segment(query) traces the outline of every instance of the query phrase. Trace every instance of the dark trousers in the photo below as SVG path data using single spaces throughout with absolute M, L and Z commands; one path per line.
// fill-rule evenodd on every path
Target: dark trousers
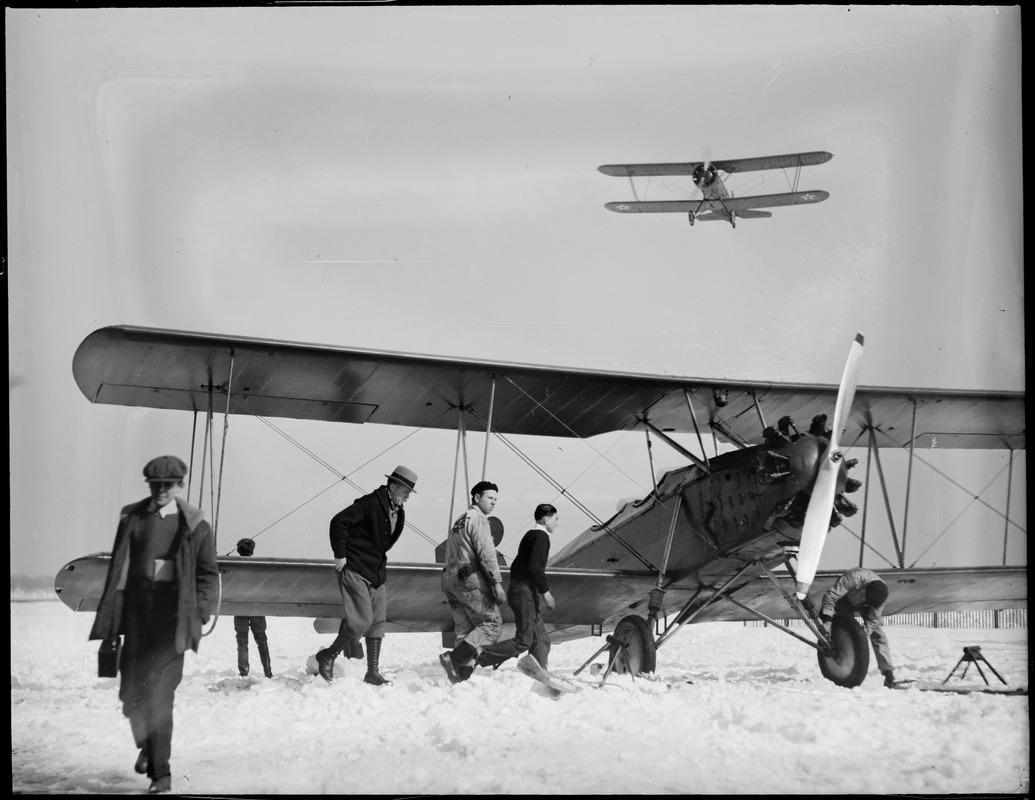
M 122 628 L 125 638 L 120 664 L 121 675 L 120 694 L 124 715 L 129 719 L 136 746 L 147 750 L 149 761 L 148 776 L 155 780 L 171 775 L 170 762 L 173 725 L 174 693 L 182 679 L 184 655 L 175 650 L 175 637 L 178 594 L 174 584 L 162 584 L 154 586 L 127 588 Z
M 245 676 L 249 671 L 249 628 L 254 637 L 264 671 L 268 677 L 271 673 L 271 666 L 268 643 L 266 618 L 261 616 L 249 617 L 236 616 L 234 620 L 234 624 L 238 653 L 238 664 L 240 675 Z
M 497 666 L 510 658 L 515 657 L 528 650 L 544 669 L 548 668 L 548 660 L 551 644 L 540 610 L 538 592 L 528 584 L 520 581 L 511 581 L 507 594 L 508 604 L 514 614 L 516 630 L 513 638 L 497 642 L 484 648 L 478 659 L 478 664 L 482 666 Z
M 239 649 L 247 649 L 249 642 L 248 634 L 250 630 L 255 639 L 256 643 L 266 643 L 268 639 L 266 631 L 267 627 L 267 622 L 265 617 L 234 617 L 234 624 L 237 644 Z

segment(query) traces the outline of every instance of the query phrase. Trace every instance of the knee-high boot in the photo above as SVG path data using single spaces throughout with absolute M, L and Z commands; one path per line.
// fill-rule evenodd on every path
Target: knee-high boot
M 238 667 L 240 676 L 244 677 L 249 674 L 249 654 L 247 644 L 243 648 L 239 646 L 237 653 Z
M 381 647 L 383 639 L 367 637 L 366 641 L 367 659 L 368 669 L 363 681 L 372 685 L 379 686 L 392 683 L 379 674 L 379 659 Z
M 256 642 L 263 669 L 266 678 L 272 678 L 271 662 L 268 641 Z
M 333 678 L 334 661 L 353 640 L 347 632 L 346 621 L 342 620 L 337 637 L 328 648 L 318 651 L 315 656 L 318 666 L 318 672 L 327 682 L 331 682 Z

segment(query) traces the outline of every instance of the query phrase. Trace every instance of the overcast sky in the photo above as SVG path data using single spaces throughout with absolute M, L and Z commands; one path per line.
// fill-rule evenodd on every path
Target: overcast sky
M 1024 388 L 1020 9 L 1013 7 L 733 6 L 383 7 L 6 10 L 12 574 L 51 574 L 71 558 L 110 548 L 119 507 L 146 494 L 140 469 L 155 454 L 190 455 L 193 417 L 185 413 L 91 405 L 70 373 L 74 349 L 97 327 L 125 324 L 475 358 L 696 376 L 837 383 L 855 331 L 866 333 L 863 385 L 1020 390 Z M 229 427 L 219 520 L 220 553 L 242 535 L 259 536 L 257 555 L 329 557 L 326 522 L 358 492 L 259 420 L 232 417 Z M 802 172 L 799 187 L 831 192 L 823 204 L 775 209 L 772 219 L 689 226 L 682 215 L 615 215 L 603 203 L 634 198 L 632 185 L 596 171 L 604 163 L 737 158 L 826 150 L 834 160 Z M 448 526 L 456 437 L 451 433 L 410 430 L 274 420 L 275 426 L 369 491 L 399 462 L 420 475 L 409 518 L 416 526 L 392 553 L 394 561 L 428 561 Z M 651 486 L 641 433 L 582 441 L 527 442 L 530 452 L 604 518 L 620 496 L 643 495 Z M 1000 551 L 1004 522 L 953 522 L 970 498 L 950 487 L 914 516 L 914 556 L 952 525 L 933 550 L 946 564 L 978 525 Z M 510 556 L 536 502 L 555 500 L 556 492 L 499 447 L 490 450 L 487 475 L 498 482 Z M 1008 453 L 987 454 L 972 488 L 1005 499 Z M 787 175 L 735 175 L 727 185 L 738 194 L 786 191 Z M 687 180 L 636 185 L 642 199 L 690 196 Z M 555 550 L 591 522 L 564 505 Z M 484 437 L 471 435 L 472 472 L 480 478 Z M 1026 563 L 1023 536 L 1014 534 L 1010 562 Z M 1024 454 L 1016 456 L 1014 494 L 1023 494 Z M 658 469 L 683 463 L 654 446 Z

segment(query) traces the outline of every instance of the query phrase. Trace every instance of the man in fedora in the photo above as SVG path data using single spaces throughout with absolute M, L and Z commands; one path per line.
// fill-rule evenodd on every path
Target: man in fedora
M 379 659 L 386 618 L 386 603 L 387 553 L 399 538 L 405 523 L 404 503 L 415 490 L 416 473 L 401 464 L 387 478 L 387 483 L 371 493 L 360 498 L 332 518 L 329 532 L 343 605 L 342 620 L 337 637 L 328 648 L 318 651 L 315 658 L 319 674 L 330 683 L 333 679 L 335 659 L 343 650 L 362 636 L 366 638 L 367 671 L 364 682 L 377 686 L 389 683 L 379 672 Z
M 185 650 L 197 651 L 204 626 L 218 605 L 218 569 L 212 531 L 202 512 L 179 497 L 188 466 L 179 458 L 169 455 L 152 459 L 143 469 L 150 496 L 122 508 L 101 600 L 89 638 L 93 640 L 125 636 L 119 667 L 121 678 L 119 695 L 137 747 L 141 749 L 133 769 L 152 778 L 148 793 L 165 793 L 171 790 L 170 762 L 175 691 L 182 679 Z

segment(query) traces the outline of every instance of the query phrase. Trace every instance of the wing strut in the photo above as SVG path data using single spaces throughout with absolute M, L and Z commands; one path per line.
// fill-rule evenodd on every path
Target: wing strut
M 454 460 L 454 469 L 449 512 L 449 517 L 446 524 L 447 531 L 451 529 L 454 519 L 455 498 L 460 456 L 462 450 L 465 475 L 469 497 L 469 482 L 467 474 L 466 435 L 465 420 L 462 407 L 459 414 L 457 433 L 457 445 Z
M 690 391 L 684 388 L 684 394 L 694 427 L 697 438 L 703 454 L 705 469 L 710 473 L 710 465 L 708 461 L 707 452 L 703 443 L 703 439 L 694 408 L 691 400 Z
M 488 418 L 486 425 L 485 444 L 481 479 L 486 481 L 487 462 L 489 447 L 490 435 L 492 423 L 496 385 L 496 379 L 493 374 L 492 378 L 490 394 Z
M 221 445 L 220 464 L 213 524 L 213 541 L 218 553 L 218 525 L 221 502 L 221 495 L 223 472 L 225 457 L 225 451 L 228 434 L 234 362 L 235 353 L 231 348 L 228 382 L 225 390 L 226 396 L 226 409 L 224 415 L 224 421 L 222 441 Z
M 643 420 L 646 439 L 646 444 L 652 479 L 653 493 L 657 494 L 658 487 L 654 464 L 652 449 L 652 444 L 650 438 L 650 431 L 652 427 Z
M 494 435 L 507 447 L 572 503 L 599 527 L 645 566 L 650 572 L 657 572 L 657 567 L 619 536 L 585 505 L 571 494 L 558 482 L 521 450 L 498 431 L 493 431 Z M 472 408 L 468 407 L 464 409 L 480 422 L 485 423 Z
M 641 422 L 667 444 L 707 473 L 711 473 L 707 460 L 700 458 L 685 448 L 651 423 L 644 418 Z

